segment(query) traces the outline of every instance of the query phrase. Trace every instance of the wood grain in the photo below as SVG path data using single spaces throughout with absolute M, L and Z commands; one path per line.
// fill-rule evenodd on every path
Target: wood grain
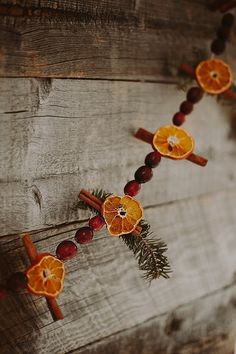
M 126 331 L 115 334 L 101 341 L 96 342 L 84 348 L 70 352 L 76 354 L 94 354 L 98 353 L 107 354 L 113 353 L 120 354 L 131 354 L 135 352 L 137 354 L 165 354 L 168 352 L 170 354 L 232 354 L 234 346 L 236 322 L 234 299 L 236 289 L 235 285 L 225 290 L 221 290 L 186 305 L 178 307 L 174 312 L 161 315 L 147 321 Z M 213 335 L 212 328 L 216 328 Z
M 29 1 L 3 0 L 0 5 L 0 76 L 47 77 L 94 78 L 132 80 L 169 81 L 176 81 L 177 67 L 184 61 L 194 64 L 199 60 L 210 55 L 209 49 L 220 21 L 220 14 L 210 12 L 207 8 L 208 1 L 169 0 L 162 2 L 161 7 L 158 1 L 148 0 L 138 0 L 116 1 L 112 0 L 92 1 L 43 1 L 33 0 Z M 235 70 L 236 66 L 235 55 L 235 33 L 232 42 L 227 51 L 227 58 Z
M 81 188 L 101 188 L 122 195 L 125 183 L 132 178 L 136 169 L 141 165 L 150 147 L 131 137 L 139 126 L 154 132 L 161 125 L 168 124 L 186 95 L 174 85 L 165 85 L 160 82 L 183 84 L 177 76 L 177 67 L 183 60 L 192 64 L 209 54 L 209 48 L 220 20 L 220 15 L 206 11 L 207 0 L 168 0 L 162 3 L 152 0 L 51 1 L 47 0 L 0 0 L 0 77 L 18 77 L 1 80 L 0 111 L 0 199 L 0 285 L 13 271 L 23 271 L 29 263 L 18 233 L 30 231 L 39 252 L 48 251 L 54 254 L 59 241 L 73 238 L 76 230 L 87 222 L 90 214 L 77 208 L 77 197 Z M 150 286 L 143 281 L 133 256 L 121 240 L 108 237 L 105 230 L 98 233 L 91 244 L 79 247 L 78 257 L 66 263 L 67 273 L 64 291 L 58 300 L 65 316 L 63 321 L 54 323 L 43 299 L 26 293 L 15 294 L 0 304 L 0 353 L 7 354 L 93 354 L 97 353 L 132 354 L 232 354 L 235 337 L 236 212 L 235 127 L 235 105 L 227 105 L 207 95 L 189 117 L 185 126 L 196 139 L 196 153 L 204 155 L 210 160 L 206 168 L 201 168 L 186 161 L 177 162 L 163 159 L 147 186 L 143 185 L 138 197 L 145 208 L 145 217 L 150 223 L 155 237 L 160 237 L 168 243 L 168 253 L 174 273 L 168 281 L 161 279 Z M 235 50 L 236 34 L 235 29 L 224 57 L 236 71 Z M 87 80 L 74 80 L 65 78 L 83 78 Z
M 208 310 L 214 312 L 213 321 L 217 313 L 228 297 L 225 287 L 231 287 L 230 296 L 235 293 L 235 279 L 236 261 L 235 257 L 236 207 L 235 203 L 236 191 L 232 189 L 160 206 L 146 208 L 146 215 L 156 235 L 166 240 L 169 246 L 168 252 L 174 272 L 170 280 L 159 279 L 150 286 L 144 282 L 132 256 L 120 239 L 108 237 L 104 231 L 100 232 L 91 244 L 79 247 L 78 256 L 66 264 L 67 272 L 64 291 L 58 300 L 65 316 L 63 322 L 53 323 L 43 299 L 26 294 L 17 295 L 7 300 L 0 309 L 1 327 L 0 345 L 4 353 L 10 353 L 10 349 L 17 343 L 17 353 L 65 353 L 110 336 L 115 333 L 121 332 L 166 313 L 166 326 L 169 326 L 169 315 L 178 307 L 189 303 L 189 312 L 195 300 L 219 292 L 216 303 L 209 298 L 202 309 L 197 300 L 196 309 L 185 319 L 189 334 L 183 343 L 188 349 L 188 342 L 202 335 L 202 349 L 204 341 L 209 336 L 209 354 L 211 348 L 215 348 L 219 334 L 227 332 L 226 344 L 230 347 L 232 343 L 231 331 L 235 328 L 235 316 L 232 305 L 230 311 L 234 319 L 232 323 L 224 309 L 222 316 L 226 316 L 224 325 L 215 324 L 209 319 L 209 326 L 204 322 L 209 314 Z M 27 264 L 27 257 L 18 237 L 2 237 L 0 264 L 2 282 L 13 270 L 23 270 Z M 38 251 L 48 251 L 54 253 L 56 246 L 61 240 L 73 238 L 77 225 L 70 224 L 33 234 Z M 170 342 L 167 337 L 161 344 L 180 349 L 182 342 Z M 31 343 L 30 348 L 26 343 Z
M 121 194 L 126 182 L 132 178 L 135 171 L 143 162 L 145 154 L 150 151 L 150 147 L 131 136 L 140 125 L 154 132 L 159 126 L 168 124 L 185 96 L 184 92 L 177 90 L 176 86 L 148 83 L 97 81 L 14 79 L 1 79 L 2 94 L 0 98 L 1 114 L 0 147 L 1 155 L 0 178 L 2 207 L 0 211 L 1 230 L 0 235 L 12 234 L 28 230 L 44 228 L 58 224 L 84 219 L 85 215 L 76 208 L 78 194 L 81 188 L 102 188 L 111 192 Z M 196 139 L 196 147 L 195 152 L 207 157 L 210 161 L 205 168 L 199 167 L 187 161 L 175 161 L 164 159 L 155 171 L 152 181 L 143 186 L 138 198 L 146 206 L 160 204 L 229 188 L 235 186 L 235 140 L 231 135 L 230 117 L 233 113 L 231 106 L 223 106 L 210 97 L 205 97 L 188 119 L 186 127 Z

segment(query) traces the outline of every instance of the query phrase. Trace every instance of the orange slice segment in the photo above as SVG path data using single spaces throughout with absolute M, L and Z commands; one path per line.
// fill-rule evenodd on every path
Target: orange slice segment
M 143 210 L 139 202 L 133 198 L 127 195 L 120 197 L 115 195 L 111 195 L 105 200 L 102 206 L 102 214 L 104 218 L 107 225 L 107 229 L 111 236 L 119 236 L 124 234 L 128 234 L 133 232 L 143 216 Z
M 154 135 L 153 140 L 153 145 L 158 152 L 163 156 L 178 160 L 179 159 L 184 159 L 190 155 L 194 148 L 194 141 L 192 137 L 183 129 L 175 126 L 170 125 L 168 126 L 164 126 L 158 129 Z
M 65 273 L 64 263 L 55 257 L 50 255 L 45 255 L 39 259 L 39 261 L 33 265 L 27 270 L 26 275 L 28 279 L 28 290 L 34 294 L 51 298 L 57 297 L 62 290 L 63 286 Z
M 197 80 L 202 89 L 208 93 L 213 94 L 218 94 L 222 93 L 228 89 L 232 84 L 233 78 L 231 70 L 229 66 L 223 61 L 219 59 L 211 59 L 204 61 L 200 62 L 195 71 L 196 77 Z

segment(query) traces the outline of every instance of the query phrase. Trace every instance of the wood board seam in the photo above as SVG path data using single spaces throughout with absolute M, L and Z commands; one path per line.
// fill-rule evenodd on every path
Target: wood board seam
M 215 196 L 224 192 L 228 192 L 232 190 L 235 190 L 235 186 L 231 186 L 233 187 L 221 189 L 216 191 L 209 192 L 180 199 L 176 199 L 172 201 L 170 201 L 144 206 L 144 210 L 148 210 L 161 208 L 161 207 L 180 203 L 181 202 L 196 200 L 200 200 L 204 198 L 205 197 L 211 196 Z M 4 240 L 5 241 L 9 239 L 7 238 L 17 237 L 21 234 L 25 232 L 29 233 L 33 235 L 37 235 L 39 233 L 46 232 L 55 229 L 59 229 L 72 225 L 81 224 L 87 222 L 89 219 L 89 217 L 81 220 L 74 220 L 67 222 L 66 222 L 59 224 L 54 224 L 44 228 L 29 230 L 24 230 L 21 232 L 14 233 L 10 234 L 7 234 L 0 236 L 0 240 Z M 54 237 L 61 233 L 55 233 L 55 234 L 45 238 L 46 239 L 40 239 L 40 241 L 50 238 Z M 75 229 L 70 230 L 72 231 L 77 229 L 77 227 L 75 227 Z
M 64 354 L 71 354 L 75 353 L 79 349 L 81 350 L 91 345 L 97 344 L 100 343 L 105 340 L 119 334 L 124 333 L 130 330 L 132 330 L 141 326 L 147 323 L 169 314 L 168 310 L 156 316 L 153 316 L 149 318 L 142 322 L 123 330 L 115 332 L 110 335 L 104 337 L 95 341 L 88 343 L 85 345 L 72 350 L 72 351 L 67 352 Z M 194 299 L 178 306 L 171 312 L 173 312 L 188 306 L 198 301 L 206 298 L 210 298 L 210 297 L 215 295 L 220 292 L 234 287 L 236 283 L 236 279 L 229 284 L 210 292 Z

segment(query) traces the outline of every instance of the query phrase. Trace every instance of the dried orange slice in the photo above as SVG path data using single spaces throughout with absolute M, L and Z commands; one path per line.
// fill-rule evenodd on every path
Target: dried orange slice
M 112 195 L 107 197 L 102 206 L 102 214 L 105 220 L 110 235 L 115 236 L 119 236 L 123 234 L 128 234 L 133 232 L 141 219 L 142 219 L 143 215 L 143 210 L 139 202 L 133 198 L 127 195 L 121 197 L 116 195 Z
M 55 257 L 51 255 L 47 254 L 42 254 L 32 266 L 26 271 L 26 275 L 28 279 L 28 290 L 34 294 L 53 298 L 57 296 L 62 291 L 63 287 L 64 278 L 65 272 L 64 263 Z
M 154 135 L 153 140 L 153 145 L 158 152 L 163 156 L 168 157 L 174 159 L 185 159 L 190 155 L 193 150 L 194 146 L 194 141 L 192 137 L 183 129 L 172 125 L 167 125 L 169 126 L 164 126 L 158 129 Z
M 219 94 L 227 90 L 232 84 L 233 79 L 231 70 L 229 66 L 223 61 L 219 59 L 212 59 L 200 62 L 196 69 L 196 78 L 198 82 L 202 89 L 208 93 L 213 94 Z

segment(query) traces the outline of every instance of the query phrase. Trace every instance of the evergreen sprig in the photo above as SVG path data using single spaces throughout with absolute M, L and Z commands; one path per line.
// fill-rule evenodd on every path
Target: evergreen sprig
M 131 234 L 120 236 L 124 242 L 133 253 L 137 261 L 138 261 L 139 269 L 145 272 L 143 277 L 150 282 L 155 279 L 159 278 L 161 276 L 165 278 L 169 278 L 169 273 L 171 273 L 171 268 L 169 262 L 167 258 L 164 254 L 167 250 L 167 245 L 160 239 L 155 239 L 150 237 L 150 233 L 149 231 L 150 227 L 148 223 L 144 221 L 142 221 L 141 225 L 143 229 L 140 236 L 135 236 Z
M 150 226 L 144 219 L 138 224 L 143 228 L 139 236 L 135 236 L 131 234 L 124 235 L 120 237 L 132 252 L 133 252 L 134 256 L 138 262 L 139 268 L 140 270 L 144 271 L 144 278 L 151 282 L 151 281 L 160 277 L 169 278 L 169 274 L 171 270 L 167 257 L 164 255 L 167 250 L 167 245 L 163 241 L 159 239 L 155 240 L 151 235 L 150 230 Z M 101 189 L 95 189 L 90 192 L 99 199 L 103 201 L 112 194 Z M 86 210 L 90 210 L 94 213 L 98 214 L 99 212 L 95 209 L 91 207 L 84 201 L 80 200 L 77 205 L 78 208 Z

